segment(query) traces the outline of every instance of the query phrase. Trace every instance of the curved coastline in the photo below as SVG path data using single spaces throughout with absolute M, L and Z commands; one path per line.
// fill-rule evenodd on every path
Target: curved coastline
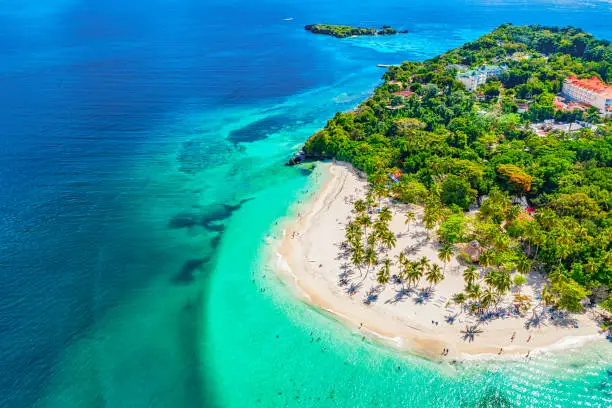
M 334 245 L 341 241 L 346 217 L 350 210 L 350 205 L 345 202 L 346 197 L 366 192 L 366 181 L 360 178 L 349 163 L 321 163 L 317 168 L 323 178 L 316 192 L 299 205 L 294 216 L 287 218 L 281 225 L 282 235 L 272 244 L 271 263 L 273 268 L 296 296 L 306 303 L 343 324 L 349 329 L 373 341 L 432 360 L 460 361 L 477 360 L 523 359 L 527 356 L 579 347 L 588 342 L 605 341 L 596 323 L 585 314 L 574 316 L 579 323 L 579 329 L 551 326 L 527 330 L 524 326 L 524 319 L 505 319 L 488 324 L 472 343 L 461 339 L 462 323 L 451 325 L 444 321 L 444 309 L 441 305 L 436 308 L 416 305 L 409 299 L 403 303 L 387 305 L 382 298 L 373 304 L 365 305 L 362 300 L 364 289 L 358 295 L 350 296 L 337 285 L 337 272 L 342 261 L 336 259 L 337 249 Z M 449 299 L 460 277 L 448 271 L 446 282 L 447 286 L 440 289 L 438 296 Z M 515 343 L 509 340 L 513 333 L 518 333 L 518 339 Z M 442 324 L 427 326 L 431 318 Z M 440 351 L 445 348 L 449 349 L 447 356 L 441 356 Z M 533 341 L 525 341 L 526 336 L 533 337 Z M 459 267 L 454 260 L 449 266 Z M 504 352 L 499 354 L 500 347 Z

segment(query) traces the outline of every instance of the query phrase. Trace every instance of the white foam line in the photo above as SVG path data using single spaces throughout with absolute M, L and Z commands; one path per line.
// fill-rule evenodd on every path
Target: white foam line
M 388 342 L 396 343 L 400 347 L 404 346 L 404 342 L 402 338 L 398 336 L 393 337 L 385 336 L 375 331 L 371 330 L 366 327 L 362 327 L 361 330 L 375 336 Z M 326 311 L 347 321 L 352 322 L 353 320 L 346 315 L 329 308 L 321 307 L 321 309 Z
M 293 278 L 294 284 L 294 288 L 305 298 L 310 302 L 312 302 L 312 297 L 304 290 L 302 288 L 299 284 L 299 280 L 291 268 L 287 260 L 283 257 L 281 253 L 275 250 L 275 253 L 277 258 L 276 267 L 281 270 L 289 274 Z

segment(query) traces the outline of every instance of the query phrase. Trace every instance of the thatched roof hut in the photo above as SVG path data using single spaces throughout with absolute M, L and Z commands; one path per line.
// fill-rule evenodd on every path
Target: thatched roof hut
M 481 254 L 482 254 L 484 250 L 478 241 L 474 240 L 464 246 L 463 251 L 464 252 L 469 256 L 472 262 L 478 262 Z

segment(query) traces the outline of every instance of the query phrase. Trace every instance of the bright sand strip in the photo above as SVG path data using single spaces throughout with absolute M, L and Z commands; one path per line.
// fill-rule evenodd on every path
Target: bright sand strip
M 364 304 L 367 292 L 378 285 L 375 274 L 378 267 L 371 271 L 356 294 L 351 296 L 347 292 L 348 286 L 339 286 L 338 282 L 342 264 L 351 262 L 339 257 L 339 245 L 344 239 L 345 226 L 351 213 L 353 200 L 365 197 L 367 183 L 357 175 L 350 165 L 338 163 L 319 164 L 317 170 L 324 178 L 321 187 L 298 211 L 298 216 L 284 224 L 283 236 L 276 248 L 276 270 L 298 292 L 305 301 L 331 313 L 356 331 L 375 339 L 429 358 L 460 359 L 485 358 L 499 358 L 499 349 L 503 347 L 502 358 L 524 358 L 528 351 L 543 351 L 578 346 L 589 340 L 603 339 L 595 322 L 585 314 L 571 316 L 577 320 L 579 328 L 558 326 L 547 318 L 539 328 L 526 329 L 525 324 L 533 312 L 527 312 L 524 317 L 511 317 L 489 321 L 479 326 L 482 332 L 477 334 L 472 342 L 464 340 L 462 330 L 477 323 L 476 319 L 451 301 L 452 295 L 465 289 L 461 273 L 464 268 L 455 258 L 445 267 L 445 279 L 436 286 L 433 296 L 424 304 L 416 304 L 414 292 L 398 302 L 393 302 L 401 285 L 388 283 L 378 295 L 378 299 L 369 305 Z M 418 250 L 408 256 L 412 261 L 424 256 L 443 267 L 437 256 L 438 243 L 426 240 L 427 234 L 422 223 L 410 223 L 408 233 L 403 214 L 408 210 L 407 206 L 394 205 L 390 228 L 398 237 L 396 247 L 389 252 L 389 257 L 395 262 L 400 251 L 410 246 L 418 245 Z M 534 298 L 534 291 L 542 282 L 533 274 L 521 292 Z M 412 206 L 412 210 L 420 221 L 422 208 Z M 349 279 L 353 282 L 362 281 L 357 270 Z M 457 315 L 454 325 L 447 323 L 446 316 Z M 440 357 L 444 347 L 450 349 L 447 357 Z M 512 298 L 509 294 L 502 304 L 510 305 Z M 398 273 L 394 264 L 390 275 Z M 429 285 L 423 278 L 420 287 Z M 534 308 L 540 302 L 532 300 Z M 514 341 L 510 340 L 516 332 Z

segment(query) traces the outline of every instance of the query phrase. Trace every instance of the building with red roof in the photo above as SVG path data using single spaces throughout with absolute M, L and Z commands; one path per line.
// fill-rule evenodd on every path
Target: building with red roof
M 612 107 L 612 86 L 608 85 L 595 76 L 588 79 L 579 79 L 574 76 L 569 76 L 564 82 L 562 93 L 570 99 L 595 107 L 602 113 L 610 112 Z
M 564 98 L 560 96 L 556 96 L 553 103 L 555 110 L 570 111 L 577 110 L 586 111 L 589 107 L 589 105 L 581 102 L 577 102 Z
M 393 95 L 400 96 L 404 97 L 405 98 L 412 96 L 414 93 L 414 92 L 407 90 L 401 90 L 403 91 L 394 92 Z

